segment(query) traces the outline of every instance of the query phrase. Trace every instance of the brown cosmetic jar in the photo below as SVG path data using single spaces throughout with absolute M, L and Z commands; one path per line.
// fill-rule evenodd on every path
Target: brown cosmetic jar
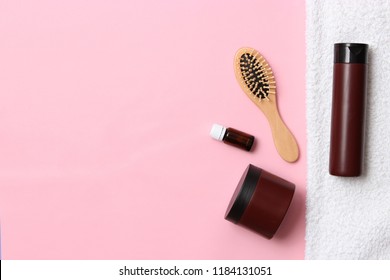
M 295 189 L 295 185 L 262 169 L 250 164 L 246 169 L 239 182 L 226 211 L 225 219 L 254 231 L 268 239 L 272 238 L 283 220 L 289 207 L 293 197 Z

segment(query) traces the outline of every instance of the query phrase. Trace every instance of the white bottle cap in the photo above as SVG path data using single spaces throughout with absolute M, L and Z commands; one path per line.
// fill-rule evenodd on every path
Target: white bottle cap
M 226 131 L 226 127 L 223 126 L 218 124 L 213 124 L 212 128 L 210 132 L 210 136 L 215 139 L 221 141 L 222 141 Z

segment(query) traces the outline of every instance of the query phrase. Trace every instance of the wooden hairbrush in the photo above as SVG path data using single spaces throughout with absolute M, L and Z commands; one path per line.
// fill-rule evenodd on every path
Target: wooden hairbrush
M 281 118 L 277 107 L 276 96 L 276 85 L 272 70 L 268 63 L 259 52 L 252 48 L 241 48 L 236 53 L 234 61 L 234 68 L 236 77 L 241 87 L 246 94 L 266 116 L 270 125 L 275 146 L 280 156 L 287 162 L 295 162 L 299 156 L 299 151 L 297 143 L 294 137 Z

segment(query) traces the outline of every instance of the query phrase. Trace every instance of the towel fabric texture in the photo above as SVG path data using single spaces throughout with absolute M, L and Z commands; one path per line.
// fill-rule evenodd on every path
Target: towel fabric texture
M 306 259 L 390 259 L 390 1 L 348 0 L 306 0 L 307 80 L 307 132 L 308 158 L 306 250 L 305 255 Z M 333 44 L 340 43 L 369 43 L 368 93 L 367 104 L 364 173 L 361 177 L 348 178 L 332 176 L 328 173 L 333 69 Z

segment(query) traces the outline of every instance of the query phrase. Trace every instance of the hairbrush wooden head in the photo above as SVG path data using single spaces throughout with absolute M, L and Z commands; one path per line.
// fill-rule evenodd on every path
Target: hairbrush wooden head
M 281 118 L 278 111 L 276 100 L 276 85 L 272 70 L 271 68 L 263 56 L 257 51 L 255 49 L 246 47 L 238 50 L 235 56 L 234 63 L 234 68 L 236 77 L 241 87 L 246 94 L 264 114 L 267 118 L 271 128 L 275 146 L 278 152 L 283 159 L 288 162 L 295 162 L 299 156 L 299 151 L 298 146 L 294 137 Z

